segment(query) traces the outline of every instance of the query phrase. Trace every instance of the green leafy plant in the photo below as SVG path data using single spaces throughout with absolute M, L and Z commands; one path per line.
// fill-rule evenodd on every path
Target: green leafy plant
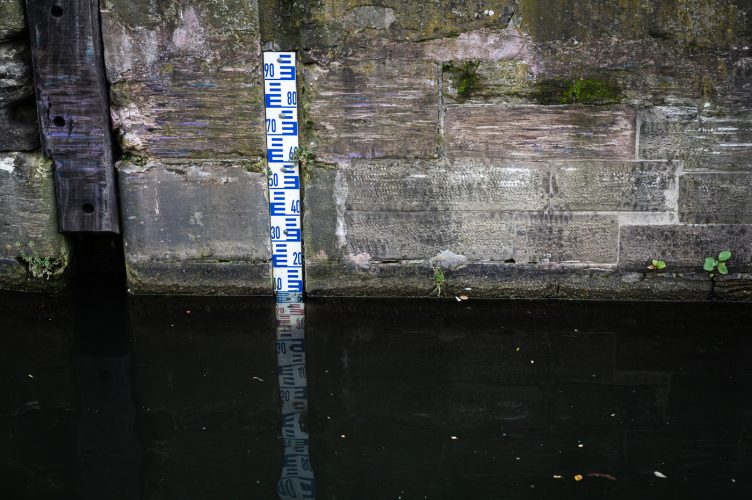
M 446 282 L 444 273 L 442 268 L 438 267 L 433 267 L 433 273 L 434 287 L 430 295 L 436 295 L 437 297 L 441 297 L 445 291 L 446 287 Z
M 44 279 L 48 280 L 52 276 L 60 269 L 64 267 L 65 257 L 47 256 L 40 255 L 35 249 L 35 243 L 31 241 L 24 247 L 20 242 L 16 242 L 16 247 L 19 252 L 19 258 L 27 267 L 34 278 Z
M 665 262 L 666 261 L 653 259 L 650 264 L 646 267 L 651 270 L 662 270 L 666 268 L 667 266 Z
M 703 269 L 708 272 L 710 277 L 713 278 L 716 272 L 724 275 L 728 274 L 727 261 L 731 258 L 732 254 L 730 250 L 725 250 L 720 252 L 717 258 L 710 257 L 706 257 L 704 261 Z
M 297 163 L 300 168 L 304 169 L 312 167 L 315 160 L 315 156 L 311 149 L 305 146 L 299 146 L 293 154 L 291 158 L 292 162 Z

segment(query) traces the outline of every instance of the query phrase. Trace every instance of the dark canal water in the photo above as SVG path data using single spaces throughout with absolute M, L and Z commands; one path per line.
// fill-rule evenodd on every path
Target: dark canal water
M 95 273 L 81 281 L 73 298 L 0 294 L 0 387 L 0 499 L 267 499 L 280 498 L 358 499 L 750 499 L 752 493 L 752 309 L 746 304 L 647 304 L 426 300 L 306 300 L 304 358 L 301 322 L 297 338 L 280 344 L 273 299 L 127 298 L 102 284 L 113 277 Z M 281 369 L 277 365 L 305 362 L 304 370 Z

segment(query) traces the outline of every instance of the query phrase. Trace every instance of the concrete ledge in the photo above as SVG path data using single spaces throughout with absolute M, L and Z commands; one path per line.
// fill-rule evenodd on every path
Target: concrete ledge
M 652 259 L 663 259 L 667 264 L 669 269 L 675 271 L 701 271 L 705 257 L 718 255 L 722 250 L 732 250 L 732 257 L 728 263 L 730 273 L 752 271 L 752 225 L 720 224 L 700 225 L 623 225 L 620 230 L 619 269 L 625 271 L 642 271 Z
M 706 300 L 712 297 L 713 282 L 703 273 L 672 273 L 620 272 L 611 267 L 601 269 L 592 267 L 553 265 L 524 265 L 486 262 L 468 264 L 452 270 L 445 270 L 446 295 L 464 294 L 472 297 L 495 298 L 544 298 L 622 300 Z M 386 296 L 419 297 L 429 296 L 434 287 L 433 272 L 428 262 L 374 264 L 365 269 L 331 262 L 306 265 L 306 290 L 310 296 Z M 745 294 L 737 293 L 738 299 L 745 299 Z
M 198 295 L 269 295 L 273 294 L 271 267 L 271 262 L 220 262 L 198 261 L 168 261 L 158 260 L 154 261 L 134 262 L 126 260 L 126 268 L 129 294 Z

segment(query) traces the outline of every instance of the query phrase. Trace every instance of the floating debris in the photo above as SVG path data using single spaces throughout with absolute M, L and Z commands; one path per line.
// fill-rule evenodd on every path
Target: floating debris
M 654 474 L 657 477 L 663 479 L 667 479 L 668 477 L 659 471 L 654 471 L 653 475 Z
M 553 477 L 555 479 L 562 479 L 562 476 L 557 474 L 554 474 Z
M 605 473 L 593 472 L 586 475 L 589 477 L 594 477 L 607 479 L 612 481 L 616 481 L 618 479 L 612 475 Z
M 574 476 L 574 480 L 577 481 L 581 481 L 583 480 L 583 476 L 579 474 L 577 474 Z

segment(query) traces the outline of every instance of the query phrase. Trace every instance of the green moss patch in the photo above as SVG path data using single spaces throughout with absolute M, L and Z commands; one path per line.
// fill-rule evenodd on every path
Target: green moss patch
M 477 70 L 480 64 L 480 61 L 468 61 L 459 66 L 450 63 L 443 64 L 443 71 L 450 73 L 456 88 L 456 92 L 458 101 L 462 102 L 470 98 L 474 91 L 478 88 L 479 78 L 477 74 Z
M 547 80 L 537 83 L 532 97 L 539 103 L 551 105 L 556 104 L 573 104 L 600 105 L 620 103 L 622 99 L 622 92 L 619 86 L 613 82 L 596 79 L 579 78 L 572 80 Z

